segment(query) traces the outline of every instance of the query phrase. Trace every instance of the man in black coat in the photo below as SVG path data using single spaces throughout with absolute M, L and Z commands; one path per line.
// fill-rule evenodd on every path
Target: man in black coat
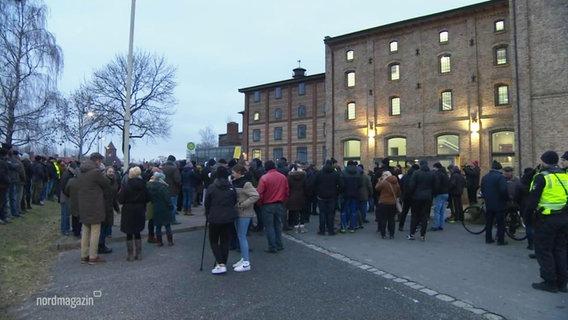
M 331 160 L 326 160 L 325 164 L 320 171 L 317 172 L 313 183 L 313 190 L 317 198 L 319 213 L 319 230 L 318 235 L 325 235 L 326 230 L 327 228 L 328 235 L 335 235 L 334 224 L 334 220 L 336 205 L 340 190 L 342 189 L 340 175 L 335 171 Z
M 469 203 L 469 205 L 477 204 L 477 191 L 479 187 L 480 179 L 481 174 L 480 173 L 479 163 L 477 160 L 473 160 L 471 165 L 467 165 L 463 168 L 465 175 L 466 184 Z
M 426 160 L 420 160 L 420 169 L 413 173 L 410 182 L 409 188 L 412 195 L 412 201 L 411 210 L 412 214 L 411 219 L 411 226 L 410 233 L 407 237 L 408 240 L 414 240 L 418 223 L 421 227 L 420 234 L 420 240 L 424 241 L 427 228 L 427 224 L 430 213 L 434 192 L 436 188 L 436 180 L 433 173 L 430 169 Z
M 501 171 L 503 166 L 497 161 L 493 161 L 491 170 L 482 178 L 481 185 L 481 190 L 485 200 L 486 212 L 486 221 L 485 240 L 487 244 L 494 243 L 495 241 L 492 234 L 493 224 L 496 219 L 497 224 L 497 245 L 507 245 L 508 243 L 504 240 L 505 228 L 505 214 L 509 197 L 507 189 L 507 184 L 504 176 Z

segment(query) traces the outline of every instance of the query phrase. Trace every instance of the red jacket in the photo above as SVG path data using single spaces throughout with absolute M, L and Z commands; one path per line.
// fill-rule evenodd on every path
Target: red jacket
M 257 190 L 259 194 L 259 199 L 257 203 L 260 206 L 264 204 L 268 204 L 280 202 L 280 203 L 284 203 L 289 196 L 289 188 L 288 181 L 285 175 L 282 174 L 275 169 L 271 169 L 265 174 L 260 178 Z

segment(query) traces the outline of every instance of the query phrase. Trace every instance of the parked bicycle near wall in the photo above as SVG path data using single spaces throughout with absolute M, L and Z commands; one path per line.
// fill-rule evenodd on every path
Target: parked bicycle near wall
M 473 234 L 482 234 L 486 229 L 486 215 L 485 202 L 482 200 L 480 204 L 467 207 L 464 211 L 464 217 L 462 224 L 467 231 Z M 527 238 L 526 228 L 519 209 L 505 213 L 505 231 L 508 236 L 514 240 L 521 241 Z

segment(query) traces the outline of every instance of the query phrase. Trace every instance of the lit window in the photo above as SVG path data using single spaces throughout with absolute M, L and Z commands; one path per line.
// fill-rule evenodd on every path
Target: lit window
M 460 155 L 459 139 L 459 135 L 442 135 L 437 137 L 437 155 Z
M 260 141 L 261 136 L 261 132 L 260 129 L 254 129 L 253 132 L 253 141 L 258 142 L 256 141 Z
M 260 149 L 253 149 L 252 152 L 252 158 L 262 159 L 262 153 Z
M 282 127 L 275 127 L 274 130 L 274 140 L 282 140 Z
M 441 94 L 441 111 L 449 111 L 453 110 L 452 91 L 450 90 L 446 90 L 448 91 L 443 91 Z
M 501 163 L 503 167 L 508 167 L 506 166 L 514 167 L 515 163 L 515 144 L 515 135 L 514 131 L 499 131 L 491 134 L 491 161 L 495 160 Z
M 396 116 L 401 114 L 400 105 L 400 97 L 391 97 L 390 100 L 390 111 L 391 115 Z
M 280 87 L 276 87 L 275 90 L 275 98 L 277 99 L 281 99 L 282 97 L 282 88 Z
M 281 119 L 282 117 L 282 110 L 281 108 L 277 108 L 276 110 L 275 108 L 275 113 L 274 115 L 275 119 Z
M 451 70 L 451 56 L 449 55 L 442 55 L 444 56 L 440 57 L 440 72 L 443 73 L 449 73 Z
M 406 156 L 406 144 L 407 146 L 406 138 L 398 137 L 396 138 L 391 138 L 387 140 L 387 155 L 390 156 Z
M 356 106 L 354 102 L 351 102 L 347 104 L 346 115 L 346 119 L 349 120 L 354 120 L 356 117 Z
M 344 155 L 344 160 L 347 159 L 360 159 L 361 155 L 361 142 L 358 140 L 348 140 L 343 142 Z
M 389 65 L 390 74 L 389 72 L 389 80 L 399 80 L 400 78 L 400 64 L 396 63 Z
M 496 101 L 495 101 L 497 106 L 509 105 L 509 86 L 504 84 L 498 84 L 495 88 L 495 97 Z
M 449 35 L 448 31 L 443 31 L 439 33 L 439 42 L 442 43 L 447 43 L 449 40 Z
M 297 133 L 298 139 L 305 139 L 306 137 L 307 128 L 306 125 L 298 125 L 297 129 Z
M 298 117 L 302 118 L 305 117 L 306 117 L 306 107 L 304 105 L 300 105 L 298 108 Z
M 503 20 L 496 20 L 494 24 L 494 28 L 495 32 L 498 32 L 505 31 L 505 21 Z
M 300 83 L 298 87 L 298 94 L 301 95 L 305 95 L 306 93 L 306 87 L 305 83 Z
M 253 116 L 253 120 L 255 121 L 259 121 L 260 119 L 260 114 L 259 112 L 255 112 Z
M 346 53 L 346 60 L 348 61 L 352 61 L 354 58 L 354 51 L 352 50 L 348 50 Z
M 350 87 L 354 87 L 355 85 L 355 72 L 350 72 L 348 73 L 347 74 L 347 86 Z
M 498 65 L 504 65 L 508 63 L 507 50 L 507 46 L 503 46 L 495 48 L 495 64 Z
M 300 162 L 308 162 L 308 152 L 307 147 L 297 147 L 297 153 L 296 160 Z
M 389 49 L 391 53 L 394 53 L 398 51 L 398 41 L 394 40 L 390 42 L 390 44 Z
M 260 91 L 255 91 L 253 95 L 253 98 L 254 102 L 259 102 L 260 100 Z

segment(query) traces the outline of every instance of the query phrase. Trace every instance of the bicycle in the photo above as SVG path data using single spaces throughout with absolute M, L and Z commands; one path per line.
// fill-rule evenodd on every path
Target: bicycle
M 481 202 L 481 205 L 474 205 L 467 207 L 464 211 L 464 217 L 462 221 L 463 227 L 469 232 L 473 234 L 481 234 L 486 230 L 485 217 L 486 213 L 485 202 Z M 525 240 L 527 237 L 525 224 L 523 219 L 519 210 L 512 211 L 505 212 L 505 231 L 508 236 L 514 240 L 519 241 Z

